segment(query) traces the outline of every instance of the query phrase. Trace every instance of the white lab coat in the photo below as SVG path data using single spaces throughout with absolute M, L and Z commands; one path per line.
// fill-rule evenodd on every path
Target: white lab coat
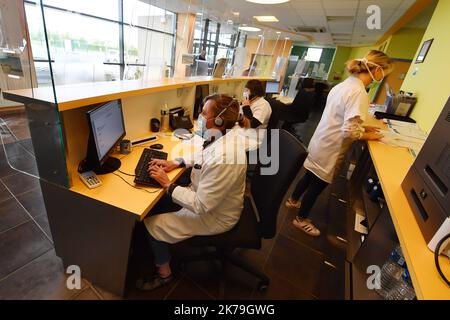
M 253 117 L 258 120 L 262 124 L 257 128 L 260 129 L 266 129 L 268 125 L 272 112 L 271 106 L 270 105 L 268 101 L 261 97 L 252 103 L 251 103 L 250 107 L 251 111 L 252 109 Z
M 211 235 L 223 233 L 231 229 L 239 220 L 243 206 L 246 176 L 247 161 L 245 151 L 246 151 L 240 129 L 235 128 L 200 152 L 190 157 L 183 157 L 187 167 L 193 167 L 191 175 L 191 185 L 187 187 L 177 187 L 173 190 L 172 197 L 173 201 L 183 207 L 180 211 L 147 217 L 144 222 L 148 231 L 155 239 L 173 244 L 197 235 Z
M 326 106 L 320 122 L 311 140 L 308 148 L 309 154 L 303 166 L 325 182 L 332 183 L 336 168 L 338 163 L 342 161 L 345 154 L 352 141 L 344 137 L 344 124 L 351 119 L 355 117 L 360 117 L 361 121 L 365 121 L 369 106 L 369 98 L 364 85 L 360 79 L 354 76 L 350 77 L 333 88 L 329 93 Z

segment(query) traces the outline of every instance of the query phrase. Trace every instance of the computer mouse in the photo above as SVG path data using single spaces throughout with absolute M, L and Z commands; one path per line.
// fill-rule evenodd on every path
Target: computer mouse
M 156 149 L 160 150 L 163 149 L 163 145 L 161 144 L 154 144 L 149 147 L 152 149 Z

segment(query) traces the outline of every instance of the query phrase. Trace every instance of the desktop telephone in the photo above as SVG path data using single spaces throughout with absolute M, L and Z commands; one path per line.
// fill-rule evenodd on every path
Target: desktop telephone
M 175 116 L 171 118 L 170 125 L 172 129 L 173 130 L 182 129 L 189 130 L 193 128 L 193 124 L 189 116 Z

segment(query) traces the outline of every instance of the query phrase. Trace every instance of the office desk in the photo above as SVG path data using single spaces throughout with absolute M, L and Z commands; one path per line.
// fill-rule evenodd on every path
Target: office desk
M 417 223 L 401 186 L 403 180 L 414 161 L 407 149 L 388 146 L 378 142 L 368 142 L 369 150 L 372 159 L 385 196 L 391 217 L 403 252 L 408 266 L 416 293 L 418 299 L 450 299 L 450 289 L 440 277 L 436 269 L 434 261 L 434 253 L 429 250 Z M 450 275 L 450 259 L 442 256 L 440 258 L 441 267 L 444 274 Z M 366 124 L 384 129 L 386 128 L 382 122 L 373 118 L 369 118 Z
M 196 85 L 209 85 L 211 93 L 218 92 L 237 96 L 241 96 L 246 82 L 254 77 L 221 78 L 203 77 L 189 77 L 154 80 L 121 81 L 88 83 L 58 86 L 54 90 L 50 87 L 45 87 L 4 92 L 4 98 L 24 104 L 26 110 L 40 178 L 40 182 L 56 253 L 62 260 L 65 267 L 76 265 L 80 267 L 82 277 L 118 295 L 124 295 L 131 246 L 136 223 L 143 220 L 151 209 L 163 195 L 162 190 L 148 189 L 156 192 L 151 194 L 133 188 L 112 173 L 101 177 L 103 185 L 99 188 L 90 190 L 78 179 L 77 168 L 81 160 L 85 158 L 89 133 L 86 117 L 86 112 L 93 109 L 96 104 L 121 98 L 127 139 L 134 140 L 150 135 L 150 119 L 160 117 L 160 109 L 167 103 L 169 108 L 183 106 L 192 115 L 195 102 Z M 120 156 L 122 163 L 121 171 L 133 174 L 141 152 L 138 146 L 126 157 Z M 160 138 L 156 143 L 162 143 L 171 158 L 173 149 L 181 144 L 168 138 Z M 183 171 L 177 170 L 169 174 L 170 179 L 176 179 Z M 132 184 L 133 177 L 117 173 Z M 270 78 L 256 78 L 263 81 Z
M 142 221 L 151 209 L 164 194 L 161 188 L 144 187 L 137 186 L 151 192 L 151 194 L 145 191 L 136 189 L 127 184 L 121 178 L 125 179 L 129 183 L 134 185 L 134 177 L 126 175 L 118 171 L 117 172 L 99 176 L 103 184 L 99 188 L 91 189 L 87 188 L 80 179 L 73 179 L 73 185 L 69 190 L 110 205 L 134 214 L 138 220 Z M 186 142 L 182 142 L 176 138 L 169 137 L 159 137 L 157 141 L 152 141 L 151 143 L 133 147 L 132 152 L 128 155 L 124 155 L 116 153 L 111 155 L 121 160 L 122 165 L 119 170 L 125 173 L 134 174 L 134 170 L 145 147 L 157 143 L 163 144 L 164 148 L 161 151 L 168 153 L 168 159 L 173 159 L 183 155 L 181 154 L 174 155 L 172 151 L 175 147 L 180 147 L 185 155 L 189 154 L 198 150 L 198 146 L 196 147 Z M 168 173 L 169 178 L 173 181 L 177 179 L 185 169 L 177 169 Z
M 275 96 L 276 100 L 277 100 L 287 105 L 289 105 L 293 103 L 294 100 L 295 99 L 287 96 L 276 95 L 278 96 Z

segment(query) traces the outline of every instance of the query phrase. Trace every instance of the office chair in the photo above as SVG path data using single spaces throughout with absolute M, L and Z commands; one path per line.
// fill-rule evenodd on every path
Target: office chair
M 310 112 L 315 108 L 316 102 L 316 94 L 312 91 L 306 91 L 307 88 L 302 88 L 297 94 L 293 101 L 291 105 L 285 105 L 281 106 L 280 110 L 280 121 L 283 121 L 282 129 L 286 130 L 291 133 L 295 135 L 295 130 L 293 126 L 299 123 L 304 123 L 308 120 Z
M 182 258 L 180 267 L 184 268 L 186 264 L 194 261 L 219 260 L 223 268 L 229 262 L 259 279 L 258 290 L 265 291 L 270 283 L 270 279 L 262 271 L 232 254 L 238 248 L 261 250 L 261 239 L 272 239 L 276 234 L 276 228 L 278 212 L 287 191 L 297 174 L 300 170 L 307 155 L 306 149 L 298 140 L 285 130 L 279 130 L 279 169 L 275 175 L 261 175 L 262 166 L 258 164 L 251 181 L 250 196 L 246 196 L 244 200 L 244 207 L 240 219 L 233 229 L 222 234 L 210 236 L 197 236 L 185 241 L 190 245 L 196 247 L 213 247 L 214 251 Z M 220 291 L 221 298 L 224 298 L 225 279 L 224 272 L 221 272 Z

